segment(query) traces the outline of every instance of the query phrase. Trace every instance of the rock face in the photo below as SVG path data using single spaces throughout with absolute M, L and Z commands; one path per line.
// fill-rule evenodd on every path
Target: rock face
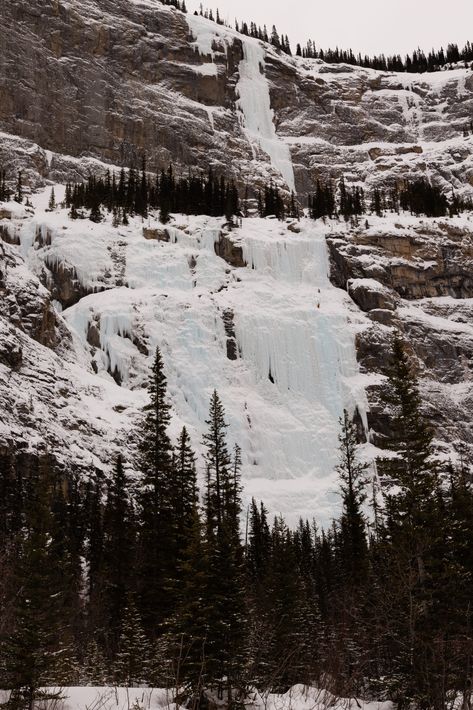
M 0 294 L 3 306 L 3 315 L 18 329 L 42 345 L 52 349 L 56 348 L 63 339 L 67 341 L 69 335 L 66 329 L 61 326 L 51 302 L 51 294 L 31 274 L 15 251 L 4 242 L 0 242 Z M 18 356 L 12 354 L 14 361 Z
M 473 297 L 473 234 L 470 225 L 464 221 L 416 220 L 407 229 L 391 220 L 381 227 L 356 230 L 348 238 L 335 236 L 327 239 L 333 262 L 332 278 L 342 288 L 350 278 L 374 278 L 386 284 L 404 298 L 415 299 L 427 297 L 448 296 L 459 299 Z
M 156 240 L 166 242 L 170 242 L 170 236 L 169 231 L 165 229 L 161 229 L 143 228 L 143 235 L 145 239 Z
M 163 343 L 172 366 L 171 388 L 177 412 L 200 440 L 206 412 L 196 388 L 211 392 L 216 378 L 227 390 L 233 427 L 244 421 L 240 433 L 255 469 L 263 458 L 274 455 L 273 469 L 309 466 L 316 442 L 310 438 L 320 401 L 334 391 L 341 398 L 348 383 L 364 382 L 370 411 L 366 417 L 364 396 L 348 398 L 361 435 L 377 443 L 389 427 L 380 402 L 392 328 L 402 330 L 421 380 L 426 407 L 447 457 L 461 443 L 473 448 L 473 224 L 471 216 L 434 220 L 391 214 L 354 224 L 247 219 L 231 232 L 220 220 L 175 217 L 166 227 L 152 214 L 148 226 L 132 219 L 130 229 L 69 219 L 64 209 L 48 214 L 46 190 L 32 197 L 35 209 L 10 203 L 0 204 L 0 447 L 10 440 L 57 449 L 66 461 L 70 451 L 80 466 L 106 466 L 144 401 L 142 389 L 155 343 Z M 151 0 L 3 0 L 0 53 L 0 162 L 12 187 L 20 169 L 26 192 L 141 162 L 143 154 L 152 172 L 173 163 L 177 174 L 199 169 L 232 176 L 254 205 L 257 191 L 272 179 L 287 192 L 293 188 L 302 207 L 318 180 L 362 184 L 368 199 L 371 189 L 426 176 L 443 189 L 467 197 L 473 195 L 473 71 L 465 67 L 429 75 L 391 74 L 288 56 L 234 31 Z M 359 373 L 354 359 L 344 370 L 341 362 L 356 338 Z M 285 442 L 265 451 L 266 438 L 277 435 L 279 425 Z M 257 428 L 270 410 L 272 430 L 264 435 Z M 327 283 L 325 237 L 332 284 Z M 291 446 L 296 452 L 291 463 L 286 460 Z M 324 468 L 334 471 L 329 454 Z M 348 347 L 346 332 L 355 333 Z
M 224 170 L 242 184 L 258 184 L 271 175 L 282 184 L 281 150 L 290 147 L 297 192 L 303 200 L 318 179 L 336 179 L 343 173 L 347 180 L 362 180 L 367 187 L 425 174 L 426 169 L 441 185 L 459 188 L 473 184 L 471 117 L 473 113 L 473 73 L 464 68 L 430 75 L 390 74 L 343 65 L 326 65 L 318 60 L 294 59 L 205 19 L 184 14 L 160 3 L 117 0 L 58 0 L 48 3 L 7 0 L 2 5 L 3 40 L 0 50 L 0 129 L 9 134 L 0 144 L 0 162 L 24 168 L 26 181 L 75 179 L 100 166 L 91 159 L 126 165 L 146 154 L 150 168 L 166 167 L 171 160 L 179 167 Z M 259 116 L 256 122 L 244 113 L 274 111 L 275 133 L 255 135 L 254 127 L 271 123 L 271 116 Z M 260 81 L 257 101 L 244 95 L 246 78 Z M 27 146 L 18 143 L 15 135 L 31 141 Z M 78 163 L 77 158 L 88 158 L 88 163 Z M 271 104 L 265 105 L 265 91 Z
M 356 303 L 366 312 L 372 323 L 357 335 L 358 358 L 363 371 L 383 375 L 389 356 L 390 328 L 395 327 L 403 333 L 420 376 L 429 417 L 445 441 L 461 441 L 471 446 L 473 442 L 473 426 L 470 412 L 473 399 L 473 299 L 472 224 L 469 218 L 446 220 L 416 220 L 400 216 L 397 221 L 390 218 L 369 220 L 375 222 L 366 229 L 361 227 L 337 231 L 328 237 L 332 277 L 339 286 L 346 288 Z M 367 388 L 371 409 L 369 417 L 375 440 L 386 431 L 387 426 L 379 399 L 381 384 Z
M 214 246 L 216 254 L 223 259 L 230 265 L 236 267 L 246 267 L 246 262 L 243 256 L 243 252 L 242 247 L 234 242 L 229 235 L 220 233 L 219 237 Z

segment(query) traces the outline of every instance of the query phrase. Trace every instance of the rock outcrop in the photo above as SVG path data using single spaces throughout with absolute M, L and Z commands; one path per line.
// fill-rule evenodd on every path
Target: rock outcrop
M 242 236 L 218 220 L 175 218 L 165 227 L 154 214 L 147 225 L 132 219 L 130 229 L 69 219 L 63 210 L 50 215 L 44 206 L 34 208 L 12 203 L 0 205 L 0 445 L 13 438 L 26 449 L 39 444 L 69 456 L 82 468 L 107 465 L 142 404 L 148 361 L 157 342 L 162 342 L 172 366 L 171 395 L 197 433 L 206 413 L 196 390 L 210 391 L 218 375 L 228 389 L 233 424 L 244 421 L 241 434 L 256 467 L 263 458 L 264 438 L 257 433 L 257 417 L 269 409 L 295 452 L 294 467 L 313 459 L 312 420 L 320 399 L 338 376 L 337 397 L 350 382 L 365 384 L 370 412 L 354 407 L 361 440 L 368 429 L 375 444 L 390 427 L 380 401 L 393 327 L 403 332 L 420 377 L 426 408 L 447 458 L 460 443 L 473 449 L 473 224 L 470 216 L 434 220 L 391 214 L 348 225 L 336 220 L 309 226 L 305 220 L 245 222 Z M 20 169 L 26 194 L 50 184 L 79 180 L 146 160 L 153 172 L 173 163 L 178 174 L 202 169 L 232 177 L 254 207 L 258 191 L 272 180 L 287 192 L 294 186 L 301 207 L 318 180 L 363 185 L 367 201 L 373 187 L 401 186 L 409 179 L 428 176 L 441 189 L 467 197 L 473 195 L 473 71 L 467 67 L 425 75 L 386 73 L 288 56 L 230 29 L 150 0 L 56 0 L 49 2 L 3 0 L 0 53 L 0 163 L 12 188 Z M 353 368 L 339 365 L 347 343 L 328 348 L 325 371 L 313 355 L 314 327 L 323 353 L 324 337 L 355 332 L 360 378 L 351 341 Z M 306 397 L 307 377 L 291 377 L 301 362 L 313 378 L 312 409 L 300 409 L 300 401 L 280 413 L 284 397 Z M 327 280 L 323 235 L 329 251 L 331 283 L 344 291 L 329 305 L 314 288 L 318 278 L 326 291 L 336 291 Z M 251 396 L 237 394 L 237 384 L 251 392 Z M 245 302 L 246 290 L 254 295 L 255 303 Z M 334 467 L 328 455 L 325 474 Z M 298 297 L 290 307 L 295 283 Z
M 97 160 L 119 165 L 139 164 L 144 153 L 151 169 L 166 167 L 171 160 L 180 168 L 214 169 L 234 176 L 241 186 L 261 183 L 271 177 L 284 184 L 275 154 L 269 155 L 271 143 L 245 130 L 247 121 L 241 101 L 240 62 L 248 54 L 247 45 L 256 42 L 230 29 L 155 2 L 142 3 L 125 0 L 60 0 L 50 3 L 4 1 L 2 9 L 3 40 L 0 51 L 0 130 L 6 131 L 0 143 L 0 164 L 12 164 L 25 170 L 25 180 L 33 185 L 45 180 L 77 179 L 101 167 Z M 426 172 L 443 186 L 460 190 L 473 183 L 471 120 L 473 112 L 473 73 L 468 67 L 429 75 L 393 74 L 287 56 L 267 44 L 261 54 L 278 141 L 290 148 L 298 195 L 303 201 L 318 179 L 362 180 L 367 186 L 403 181 Z M 263 104 L 253 110 L 270 110 Z M 18 143 L 18 136 L 31 142 Z
M 473 268 L 472 252 L 473 225 L 467 217 L 445 220 L 416 220 L 400 216 L 397 220 L 373 218 L 371 226 L 336 230 L 328 238 L 332 278 L 341 287 L 346 289 L 360 308 L 366 312 L 372 324 L 361 330 L 357 337 L 357 350 L 361 368 L 365 373 L 385 374 L 389 356 L 389 341 L 392 328 L 396 328 L 403 334 L 422 382 L 422 390 L 429 417 L 444 442 L 460 441 L 473 448 L 473 424 L 470 412 L 473 399 L 473 284 L 472 280 Z M 381 382 L 367 388 L 371 409 L 369 419 L 375 441 L 386 432 L 388 425 L 380 402 Z

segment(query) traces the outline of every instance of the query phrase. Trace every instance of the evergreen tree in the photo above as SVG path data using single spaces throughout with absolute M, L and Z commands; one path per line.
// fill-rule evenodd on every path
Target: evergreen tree
M 93 686 L 107 686 L 112 680 L 102 648 L 94 637 L 86 646 L 80 673 L 80 677 L 81 683 Z
M 434 480 L 433 449 L 432 445 L 433 435 L 423 416 L 417 378 L 410 363 L 405 346 L 398 332 L 395 332 L 392 341 L 392 359 L 388 374 L 385 402 L 390 420 L 390 437 L 383 440 L 382 445 L 399 455 L 381 460 L 380 469 L 384 476 L 398 485 L 413 499 L 418 498 L 418 494 L 426 491 L 431 492 Z
M 107 497 L 104 511 L 103 526 L 103 549 L 102 554 L 103 576 L 102 608 L 106 623 L 108 637 L 107 642 L 109 652 L 113 655 L 116 650 L 121 626 L 128 595 L 132 587 L 132 581 L 134 574 L 133 567 L 135 559 L 135 527 L 134 512 L 129 498 L 128 487 L 121 456 L 116 461 L 116 468 L 112 479 L 107 486 Z
M 52 187 L 51 190 L 48 206 L 49 210 L 54 210 L 56 206 L 55 195 L 54 191 L 54 187 Z
M 100 223 L 101 222 L 103 218 L 102 214 L 100 210 L 100 207 L 98 202 L 94 202 L 93 206 L 91 208 L 89 218 L 92 222 L 96 223 Z
M 22 172 L 21 169 L 18 173 L 14 200 L 21 204 L 23 201 L 23 189 L 22 176 Z
M 187 429 L 183 427 L 175 448 L 174 469 L 173 506 L 177 524 L 176 533 L 176 548 L 177 558 L 180 559 L 184 549 L 188 548 L 190 530 L 192 526 L 198 498 L 197 493 L 196 464 L 196 458 L 191 446 L 190 438 Z
M 170 624 L 170 632 L 172 653 L 171 657 L 174 668 L 173 677 L 188 690 L 194 700 L 198 700 L 210 679 L 207 666 L 207 642 L 210 630 L 209 626 L 211 613 L 209 606 L 212 602 L 209 586 L 210 576 L 208 550 L 204 535 L 204 527 L 200 518 L 196 504 L 187 522 L 188 531 L 186 547 L 183 551 L 179 566 L 179 584 L 176 591 L 177 603 L 176 613 Z M 195 708 L 196 702 L 192 702 L 191 706 Z
M 442 680 L 443 658 L 435 651 L 440 619 L 435 613 L 446 572 L 444 561 L 446 555 L 443 527 L 443 504 L 432 442 L 433 436 L 422 414 L 418 383 L 399 333 L 395 333 L 392 343 L 392 360 L 388 374 L 388 386 L 385 398 L 390 419 L 391 436 L 385 443 L 396 455 L 379 461 L 378 470 L 385 481 L 396 487 L 386 495 L 385 521 L 382 533 L 384 543 L 389 545 L 390 553 L 385 558 L 387 568 L 384 572 L 387 579 L 396 573 L 399 584 L 393 584 L 389 592 L 392 600 L 391 618 L 396 620 L 395 644 L 391 642 L 396 654 L 392 666 L 392 695 L 396 698 L 402 697 L 438 709 L 445 704 L 445 689 Z
M 161 352 L 157 347 L 148 389 L 150 401 L 144 409 L 144 418 L 140 434 L 139 444 L 142 479 L 139 492 L 140 548 L 140 609 L 145 626 L 153 636 L 157 635 L 160 626 L 173 609 L 172 581 L 175 575 L 176 543 L 175 515 L 173 510 L 175 483 L 175 474 L 173 469 L 172 448 L 167 431 L 170 420 L 170 405 L 167 399 L 167 384 Z
M 211 681 L 221 683 L 226 679 L 227 700 L 231 705 L 233 689 L 240 682 L 243 665 L 243 635 L 244 613 L 243 566 L 242 549 L 239 534 L 240 492 L 238 460 L 233 466 L 226 442 L 226 425 L 223 406 L 218 395 L 214 390 L 210 403 L 209 418 L 207 422 L 208 430 L 203 440 L 206 447 L 207 487 L 205 500 L 207 541 L 209 560 L 208 585 L 207 589 L 209 614 L 206 650 L 206 667 Z
M 351 583 L 358 583 L 365 579 L 367 571 L 368 550 L 365 529 L 365 521 L 362 509 L 362 505 L 366 498 L 365 490 L 367 465 L 358 461 L 356 452 L 357 444 L 357 438 L 356 427 L 349 417 L 348 412 L 344 409 L 344 416 L 340 419 L 341 431 L 339 436 L 340 448 L 340 462 L 337 468 L 343 502 L 343 512 L 341 520 L 342 553 L 344 569 Z
M 114 672 L 115 682 L 126 687 L 137 687 L 148 681 L 150 672 L 151 654 L 150 644 L 143 630 L 139 613 L 131 595 L 125 607 L 122 621 L 117 653 L 114 662 Z
M 39 699 L 46 699 L 52 695 L 40 689 L 44 686 L 64 684 L 71 681 L 69 674 L 72 666 L 70 651 L 63 642 L 67 620 L 61 583 L 61 570 L 58 566 L 51 534 L 52 523 L 51 512 L 52 485 L 50 463 L 44 458 L 35 470 L 29 483 L 28 499 L 26 505 L 26 528 L 15 565 L 16 593 L 13 602 L 13 626 L 2 640 L 2 655 L 4 659 L 4 667 L 1 680 L 2 686 L 12 690 L 9 706 L 17 708 L 27 707 L 31 710 Z
M 103 577 L 103 479 L 101 471 L 95 471 L 88 482 L 85 504 L 87 521 L 86 559 L 87 563 L 87 583 L 86 587 L 88 620 L 89 626 L 96 634 L 103 620 L 102 607 Z

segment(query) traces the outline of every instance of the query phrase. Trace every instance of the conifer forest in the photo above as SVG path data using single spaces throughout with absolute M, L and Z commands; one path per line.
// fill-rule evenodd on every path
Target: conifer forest
M 387 458 L 378 460 L 379 485 L 395 492 L 381 495 L 375 482 L 367 486 L 368 467 L 357 458 L 357 429 L 346 412 L 340 422 L 338 478 L 341 513 L 330 528 L 321 530 L 315 517 L 290 530 L 282 515 L 270 520 L 263 501 L 253 500 L 248 510 L 241 510 L 240 448 L 228 449 L 224 403 L 214 390 L 206 422 L 204 471 L 197 469 L 193 447 L 185 426 L 175 442 L 167 434 L 170 415 L 164 364 L 158 347 L 148 385 L 149 400 L 137 424 L 132 446 L 125 443 L 110 477 L 92 469 L 87 480 L 79 480 L 72 471 L 57 470 L 47 454 L 33 464 L 13 450 L 1 457 L 1 547 L 2 651 L 1 684 L 14 689 L 9 704 L 13 707 L 31 706 L 47 685 L 148 685 L 179 688 L 179 700 L 198 708 L 206 688 L 214 688 L 232 705 L 241 702 L 250 686 L 282 693 L 295 683 L 322 684 L 329 677 L 333 690 L 343 696 L 371 695 L 392 698 L 402 707 L 444 708 L 452 696 L 469 693 L 469 670 L 473 653 L 471 634 L 472 524 L 473 484 L 469 465 L 451 466 L 436 460 L 431 431 L 423 416 L 417 381 L 400 335 L 393 336 L 387 396 L 391 436 L 385 441 Z M 131 455 L 136 455 L 141 476 L 136 482 L 125 475 Z M 199 496 L 198 477 L 204 482 Z

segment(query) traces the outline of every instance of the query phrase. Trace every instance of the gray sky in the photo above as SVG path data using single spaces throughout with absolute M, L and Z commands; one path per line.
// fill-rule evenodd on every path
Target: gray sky
M 410 52 L 418 46 L 426 50 L 443 46 L 450 42 L 456 42 L 462 45 L 468 40 L 473 41 L 473 0 L 298 0 L 297 0 L 203 0 L 204 7 L 219 8 L 222 15 L 233 23 L 235 17 L 268 26 L 275 24 L 280 32 L 288 33 L 294 49 L 297 42 L 305 43 L 311 37 L 319 47 L 325 48 L 338 46 L 372 54 L 383 52 L 389 54 Z M 193 11 L 199 7 L 201 0 L 186 0 L 189 10 Z

